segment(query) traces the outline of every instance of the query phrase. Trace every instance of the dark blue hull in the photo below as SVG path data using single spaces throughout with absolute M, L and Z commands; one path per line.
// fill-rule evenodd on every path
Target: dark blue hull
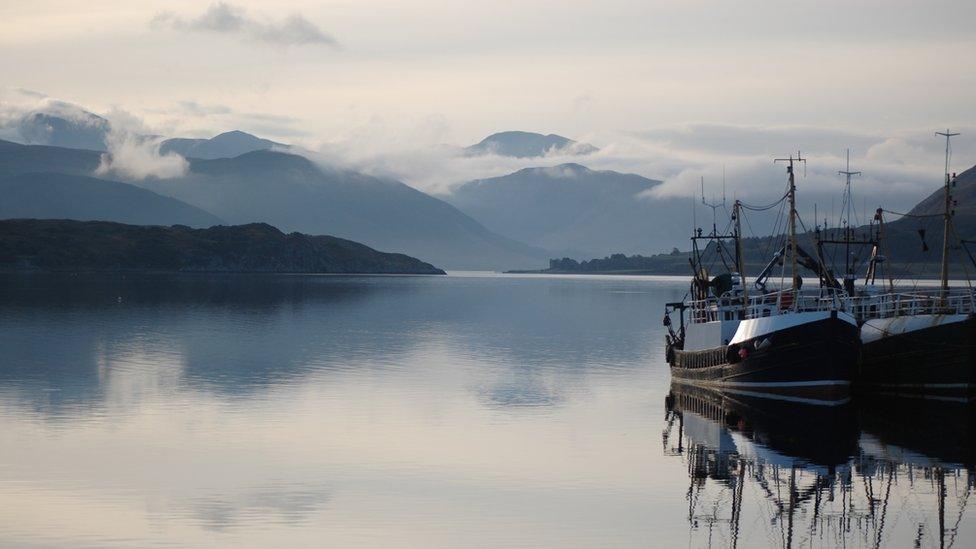
M 699 351 L 674 350 L 671 371 L 674 382 L 715 388 L 747 394 L 833 401 L 843 401 L 849 398 L 851 381 L 859 353 L 859 331 L 854 324 L 833 316 L 768 333 L 730 345 Z
M 963 321 L 949 323 L 899 334 L 888 335 L 864 343 L 862 347 L 862 358 L 854 379 L 856 388 L 871 391 L 964 395 L 973 395 L 976 391 L 976 319 L 970 317 Z

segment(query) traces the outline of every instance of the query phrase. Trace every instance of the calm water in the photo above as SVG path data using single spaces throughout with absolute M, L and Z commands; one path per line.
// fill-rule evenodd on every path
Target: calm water
M 133 546 L 632 547 L 777 546 L 810 547 L 973 547 L 976 541 L 971 407 L 952 402 L 882 400 L 823 411 L 701 393 L 670 393 L 669 376 L 663 360 L 662 303 L 682 298 L 687 283 L 665 278 L 547 278 L 487 276 L 357 277 L 272 276 L 8 277 L 0 279 L 0 546 Z

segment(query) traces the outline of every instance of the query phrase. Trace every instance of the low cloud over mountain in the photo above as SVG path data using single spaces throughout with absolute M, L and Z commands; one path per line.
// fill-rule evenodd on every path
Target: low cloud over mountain
M 479 143 L 463 149 L 467 155 L 474 156 L 491 154 L 510 157 L 523 158 L 540 157 L 550 155 L 584 155 L 598 152 L 597 148 L 586 143 L 582 143 L 554 134 L 545 135 L 531 132 L 517 131 L 509 131 L 492 134 Z
M 220 134 L 209 139 L 172 138 L 162 141 L 160 148 L 160 154 L 175 153 L 187 158 L 211 159 L 222 158 L 231 158 L 250 152 L 269 149 L 284 150 L 288 149 L 287 145 L 254 136 L 245 132 L 235 130 Z

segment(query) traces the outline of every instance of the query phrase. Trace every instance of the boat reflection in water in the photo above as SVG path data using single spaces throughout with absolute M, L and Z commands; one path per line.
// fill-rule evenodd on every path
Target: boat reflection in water
M 687 496 L 690 547 L 878 547 L 890 545 L 921 547 L 970 547 L 976 540 L 976 511 L 967 509 L 968 499 L 976 489 L 973 431 L 974 407 L 972 402 L 943 400 L 878 397 L 839 406 L 822 406 L 739 395 L 674 383 L 666 400 L 666 424 L 663 436 L 664 452 L 685 460 L 690 480 Z

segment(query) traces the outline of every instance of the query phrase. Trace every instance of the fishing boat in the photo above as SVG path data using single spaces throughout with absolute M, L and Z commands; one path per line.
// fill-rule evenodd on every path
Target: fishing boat
M 943 236 L 940 283 L 938 289 L 927 290 L 916 288 L 900 291 L 891 280 L 886 291 L 878 291 L 866 285 L 865 291 L 851 297 L 849 308 L 860 323 L 861 359 L 855 375 L 855 384 L 863 389 L 896 392 L 919 392 L 933 394 L 973 396 L 976 392 L 976 294 L 972 287 L 952 288 L 949 283 L 949 260 L 950 244 L 953 240 L 953 205 L 952 190 L 955 186 L 956 175 L 949 173 L 949 139 L 956 134 L 948 131 L 936 134 L 946 138 L 943 211 L 935 216 L 943 218 Z M 878 209 L 874 218 L 883 228 L 883 210 Z M 873 265 L 869 269 L 868 284 L 874 286 Z
M 795 164 L 806 159 L 791 156 L 777 161 L 787 162 L 788 187 L 781 201 L 789 208 L 787 240 L 754 282 L 756 293 L 750 294 L 746 280 L 741 237 L 741 222 L 744 209 L 757 209 L 735 200 L 730 221 L 730 232 L 720 234 L 713 226 L 712 234 L 704 235 L 699 227 L 692 238 L 693 254 L 691 261 L 694 274 L 688 300 L 666 304 L 664 322 L 667 328 L 666 355 L 675 382 L 725 389 L 745 394 L 828 403 L 840 403 L 848 400 L 851 379 L 859 351 L 859 335 L 856 320 L 846 310 L 847 296 L 817 258 L 806 253 L 797 245 Z M 799 266 L 806 267 L 827 282 L 812 290 L 803 290 Z M 775 267 L 781 267 L 783 282 L 789 264 L 791 285 L 769 290 L 765 284 Z M 711 253 L 728 271 L 710 278 L 706 263 Z M 733 242 L 733 252 L 728 251 L 728 241 Z

